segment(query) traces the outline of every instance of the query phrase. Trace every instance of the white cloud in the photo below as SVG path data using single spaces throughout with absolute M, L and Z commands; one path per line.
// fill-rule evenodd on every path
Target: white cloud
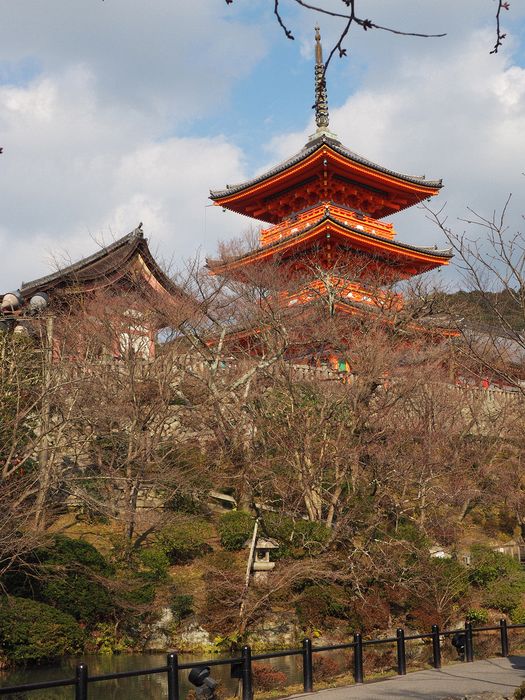
M 242 152 L 222 137 L 198 138 L 191 136 L 191 121 L 225 106 L 234 82 L 249 72 L 265 51 L 265 40 L 255 25 L 243 23 L 213 0 L 191 3 L 156 0 L 155 6 L 142 0 L 131 3 L 124 0 L 78 4 L 63 0 L 24 0 L 10 5 L 0 27 L 0 64 L 11 68 L 0 75 L 20 75 L 13 67 L 33 62 L 39 71 L 18 84 L 0 84 L 0 144 L 5 150 L 0 159 L 0 246 L 10 254 L 0 258 L 0 291 L 48 272 L 50 258 L 75 258 L 93 252 L 97 241 L 123 236 L 141 221 L 154 249 L 164 258 L 191 256 L 199 245 L 213 251 L 218 237 L 232 235 L 246 224 L 217 216 L 213 235 L 204 226 L 208 187 L 244 178 Z M 189 136 L 176 136 L 182 128 Z
M 71 260 L 94 251 L 97 241 L 122 236 L 143 220 L 146 234 L 152 236 L 152 245 L 163 258 L 191 256 L 198 245 L 206 245 L 211 253 L 218 237 L 230 235 L 219 216 L 212 236 L 205 238 L 204 221 L 209 183 L 221 183 L 226 179 L 238 180 L 244 176 L 241 151 L 221 138 L 168 138 L 159 143 L 148 137 L 147 121 L 142 115 L 129 112 L 125 121 L 119 111 L 104 106 L 92 88 L 93 78 L 84 66 L 66 71 L 54 80 L 48 78 L 38 79 L 27 87 L 0 87 L 1 130 L 7 144 L 0 172 L 0 188 L 4 202 L 0 240 L 1 249 L 10 252 L 10 262 L 3 258 L 2 288 L 18 286 L 22 277 L 26 280 L 46 273 L 50 255 L 64 252 Z M 233 221 L 233 232 L 245 224 Z

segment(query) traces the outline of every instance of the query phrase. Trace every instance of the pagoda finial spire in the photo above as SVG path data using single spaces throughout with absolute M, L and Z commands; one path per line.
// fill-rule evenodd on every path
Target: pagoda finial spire
M 316 24 L 315 31 L 315 112 L 316 122 L 318 129 L 327 129 L 329 125 L 329 116 L 325 74 L 325 67 L 323 61 L 320 28 Z

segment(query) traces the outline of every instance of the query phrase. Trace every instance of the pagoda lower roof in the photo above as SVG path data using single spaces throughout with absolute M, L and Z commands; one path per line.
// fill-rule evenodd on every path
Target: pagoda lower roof
M 250 202 L 255 199 L 278 193 L 287 189 L 299 170 L 306 172 L 310 165 L 326 165 L 325 157 L 334 159 L 341 171 L 346 173 L 358 184 L 361 180 L 364 186 L 370 188 L 372 184 L 394 191 L 405 199 L 401 205 L 385 202 L 379 219 L 435 195 L 442 186 L 442 180 L 427 180 L 424 175 L 417 176 L 400 173 L 373 162 L 351 151 L 330 135 L 323 134 L 309 142 L 295 155 L 256 177 L 241 183 L 228 185 L 223 190 L 210 190 L 210 199 L 223 207 L 276 224 L 278 219 L 268 210 L 258 215 L 250 214 Z
M 93 254 L 60 269 L 48 275 L 22 284 L 20 291 L 25 300 L 40 291 L 50 294 L 71 291 L 91 291 L 109 286 L 117 282 L 133 270 L 156 291 L 163 291 L 172 296 L 181 295 L 182 291 L 161 269 L 152 256 L 140 225 L 127 235 L 102 248 Z
M 381 260 L 389 266 L 407 266 L 410 270 L 409 275 L 418 274 L 447 264 L 453 256 L 451 249 L 439 249 L 435 246 L 431 247 L 423 247 L 388 239 L 382 236 L 352 226 L 337 217 L 327 207 L 322 218 L 308 226 L 287 236 L 231 260 L 207 260 L 208 267 L 216 274 L 231 272 L 245 266 L 277 258 L 281 260 L 292 257 L 314 247 L 319 243 L 328 239 L 341 245 L 349 252 L 365 253 L 370 257 Z

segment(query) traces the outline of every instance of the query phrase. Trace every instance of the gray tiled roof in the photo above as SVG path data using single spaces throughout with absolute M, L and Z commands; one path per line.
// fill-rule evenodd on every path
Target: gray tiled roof
M 25 298 L 29 297 L 39 291 L 49 291 L 68 284 L 77 284 L 103 278 L 124 268 L 127 262 L 133 258 L 136 253 L 140 253 L 146 260 L 149 267 L 156 278 L 172 293 L 179 291 L 175 284 L 170 280 L 160 268 L 152 256 L 140 224 L 137 228 L 128 234 L 92 254 L 54 272 L 47 275 L 22 284 L 20 291 Z
M 385 239 L 384 237 L 352 227 L 330 214 L 325 213 L 322 218 L 311 224 L 311 226 L 274 242 L 263 248 L 264 251 L 275 249 L 284 243 L 300 237 L 325 221 L 329 220 L 355 233 L 364 238 L 392 245 L 403 250 L 408 250 L 426 254 L 435 257 L 440 257 L 453 258 L 452 248 L 442 249 L 438 249 L 437 246 L 416 246 L 411 244 Z M 239 260 L 252 256 L 256 251 L 251 251 L 234 259 Z M 217 260 L 209 260 L 209 266 L 227 264 Z
M 323 134 L 323 135 L 307 143 L 302 150 L 290 158 L 280 163 L 264 173 L 252 179 L 245 182 L 226 186 L 224 190 L 210 190 L 210 199 L 215 200 L 242 191 L 275 175 L 300 162 L 312 154 L 322 146 L 327 145 L 336 152 L 354 162 L 404 181 L 433 189 L 442 187 L 442 180 L 428 180 L 423 176 L 415 176 L 399 173 L 377 164 L 349 150 L 336 139 Z

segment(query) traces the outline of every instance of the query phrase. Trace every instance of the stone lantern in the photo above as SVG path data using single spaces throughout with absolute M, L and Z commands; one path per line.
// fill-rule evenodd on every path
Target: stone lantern
M 270 560 L 270 554 L 271 550 L 278 548 L 278 544 L 275 540 L 258 537 L 256 542 L 252 567 L 255 580 L 263 580 L 267 578 L 267 573 L 275 568 L 275 562 Z

